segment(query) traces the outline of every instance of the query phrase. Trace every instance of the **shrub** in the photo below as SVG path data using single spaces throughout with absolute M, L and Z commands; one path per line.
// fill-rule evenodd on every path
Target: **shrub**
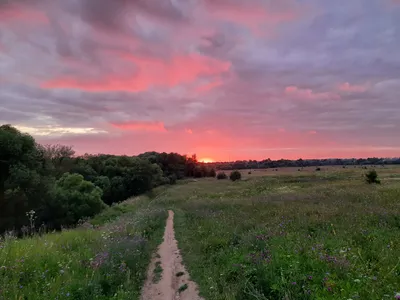
M 216 177 L 216 173 L 215 168 L 214 170 L 213 168 L 209 170 L 208 175 L 210 177 Z
M 204 169 L 199 166 L 196 166 L 194 169 L 193 174 L 195 178 L 200 178 L 205 176 Z
M 57 182 L 54 193 L 54 199 L 49 208 L 53 214 L 54 223 L 53 227 L 57 228 L 63 225 L 72 225 L 78 222 L 80 219 L 93 216 L 103 210 L 106 206 L 101 199 L 102 194 L 102 190 L 91 182 L 85 181 L 82 175 L 65 173 Z
M 162 177 L 161 182 L 160 180 L 160 185 L 166 185 L 171 184 L 171 181 L 169 177 Z
M 253 172 L 249 171 L 248 174 L 251 175 L 252 173 Z
M 169 184 L 173 185 L 176 184 L 177 180 L 177 176 L 174 174 L 170 174 L 172 175 L 168 176 L 169 180 Z
M 241 178 L 241 173 L 238 171 L 233 171 L 232 173 L 231 171 L 230 178 L 233 181 L 240 180 Z
M 382 182 L 378 179 L 378 175 L 376 171 L 374 170 L 373 170 L 369 171 L 369 172 L 365 174 L 365 179 L 368 184 L 372 184 L 374 183 L 379 184 Z
M 221 172 L 217 174 L 217 178 L 218 180 L 227 179 L 227 175 L 223 172 Z
M 319 166 L 317 169 L 316 167 L 316 171 L 321 171 L 321 168 Z

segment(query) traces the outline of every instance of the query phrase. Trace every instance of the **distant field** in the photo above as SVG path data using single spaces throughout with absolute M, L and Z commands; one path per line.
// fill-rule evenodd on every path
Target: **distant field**
M 197 282 L 202 296 L 209 300 L 280 299 L 393 299 L 400 289 L 400 168 L 395 166 L 375 167 L 382 181 L 382 185 L 369 185 L 363 182 L 363 175 L 367 170 L 360 168 L 335 166 L 322 168 L 308 167 L 300 171 L 296 168 L 285 168 L 262 170 L 242 170 L 243 180 L 236 182 L 209 178 L 185 181 L 169 188 L 159 188 L 152 194 L 134 199 L 112 208 L 91 221 L 100 227 L 96 229 L 80 229 L 17 241 L 8 239 L 0 244 L 0 299 L 138 299 L 150 257 L 161 240 L 168 209 L 175 211 L 175 231 L 184 262 L 193 280 Z
M 321 172 L 311 168 L 306 168 L 300 172 L 293 168 L 284 168 L 276 170 L 253 171 L 250 175 L 242 171 L 245 181 L 239 182 L 203 180 L 169 190 L 159 204 L 175 209 L 177 239 L 182 250 L 185 262 L 193 278 L 199 284 L 202 295 L 208 299 L 392 299 L 400 289 L 400 181 L 391 180 L 399 175 L 400 167 L 377 168 L 382 180 L 382 186 L 368 185 L 363 182 L 364 168 L 321 167 Z
M 243 176 L 247 178 L 258 176 L 275 176 L 281 174 L 302 175 L 316 172 L 316 168 L 320 168 L 320 171 L 325 172 L 330 172 L 353 173 L 353 175 L 356 170 L 356 174 L 360 174 L 361 171 L 365 170 L 365 166 L 368 169 L 375 169 L 384 176 L 396 174 L 400 176 L 400 165 L 389 165 L 381 166 L 383 165 L 374 166 L 370 165 L 362 166 L 345 166 L 345 168 L 341 165 L 339 166 L 301 167 L 287 167 L 279 168 L 257 169 L 248 169 L 240 170 Z M 229 174 L 231 171 L 225 169 L 225 173 Z M 251 174 L 247 173 L 251 172 Z

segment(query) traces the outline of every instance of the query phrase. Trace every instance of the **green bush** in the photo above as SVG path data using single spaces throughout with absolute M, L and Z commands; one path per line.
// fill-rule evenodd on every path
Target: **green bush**
M 176 184 L 177 180 L 177 176 L 174 174 L 170 174 L 172 175 L 168 176 L 169 180 L 169 184 L 173 185 Z
M 53 227 L 57 228 L 63 225 L 72 225 L 77 223 L 80 219 L 94 216 L 96 214 L 101 212 L 106 206 L 101 199 L 102 194 L 102 190 L 89 181 L 85 181 L 82 175 L 65 173 L 56 183 L 53 200 L 48 207 L 53 213 Z
M 382 182 L 378 179 L 378 175 L 376 171 L 376 170 L 373 170 L 369 171 L 369 172 L 365 174 L 365 179 L 368 184 L 374 184 L 372 183 L 379 184 Z
M 212 178 L 216 177 L 216 173 L 215 169 L 211 168 L 213 169 L 210 169 L 208 173 L 208 177 L 214 177 Z
M 219 172 L 217 175 L 217 179 L 220 180 L 227 179 L 227 177 L 226 173 L 222 172 Z
M 242 179 L 241 178 L 241 173 L 238 171 L 232 171 L 230 175 L 230 180 L 234 181 Z
M 194 168 L 193 175 L 196 178 L 200 178 L 205 176 L 205 174 L 203 168 L 199 166 L 197 166 Z

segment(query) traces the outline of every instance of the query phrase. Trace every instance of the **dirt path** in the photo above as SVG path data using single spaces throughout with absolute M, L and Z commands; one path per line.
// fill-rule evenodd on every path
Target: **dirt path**
M 142 293 L 141 300 L 203 300 L 198 294 L 196 283 L 192 282 L 182 262 L 182 258 L 180 254 L 174 232 L 173 221 L 174 214 L 173 211 L 168 211 L 169 213 L 164 234 L 164 239 L 158 250 L 157 254 L 152 259 L 148 271 L 147 279 L 143 288 Z

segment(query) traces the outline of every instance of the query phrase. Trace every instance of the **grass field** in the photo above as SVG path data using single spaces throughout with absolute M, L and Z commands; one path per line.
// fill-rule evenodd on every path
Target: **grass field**
M 243 181 L 234 182 L 227 180 L 205 179 L 184 182 L 169 188 L 159 188 L 151 195 L 140 197 L 110 209 L 90 222 L 97 228 L 85 228 L 20 240 L 7 239 L 0 244 L 0 297 L 7 299 L 138 299 L 150 257 L 161 240 L 167 209 L 174 210 L 176 237 L 189 273 L 198 284 L 203 298 L 212 300 L 243 299 L 393 299 L 400 288 L 400 167 L 376 167 L 382 181 L 382 185 L 368 185 L 363 181 L 364 168 L 323 167 L 319 172 L 314 168 L 269 170 L 243 171 Z
M 162 238 L 167 213 L 163 210 L 148 207 L 149 197 L 140 197 L 109 209 L 103 214 L 96 217 L 92 221 L 96 228 L 87 224 L 82 228 L 17 240 L 8 236 L 0 244 L 0 299 L 14 300 L 86 299 L 138 299 L 149 260 Z

